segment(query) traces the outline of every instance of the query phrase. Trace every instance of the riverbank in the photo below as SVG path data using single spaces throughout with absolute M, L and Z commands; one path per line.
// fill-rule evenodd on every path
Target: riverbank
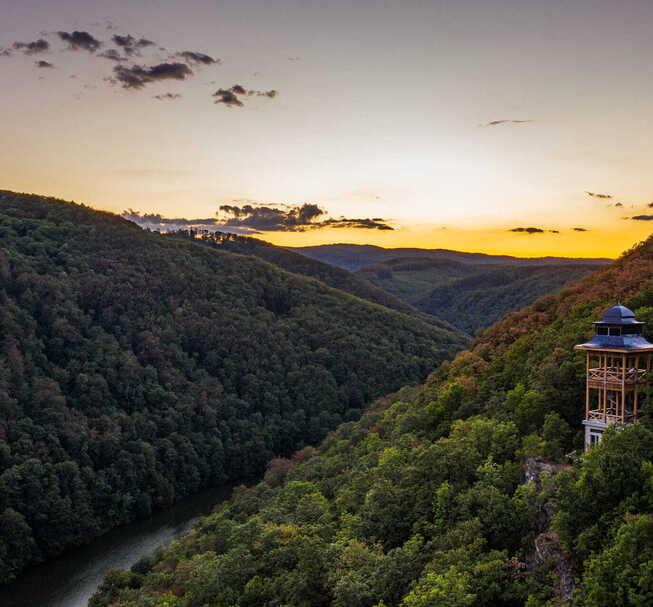
M 119 568 L 128 569 L 143 555 L 152 553 L 159 545 L 166 546 L 189 531 L 200 517 L 210 513 L 215 506 L 230 497 L 232 485 L 208 490 L 184 499 L 168 510 L 157 513 L 149 519 L 141 521 L 113 530 L 89 544 L 81 547 L 41 565 L 33 567 L 12 583 L 0 588 L 0 607 L 86 607 L 89 599 L 110 569 Z

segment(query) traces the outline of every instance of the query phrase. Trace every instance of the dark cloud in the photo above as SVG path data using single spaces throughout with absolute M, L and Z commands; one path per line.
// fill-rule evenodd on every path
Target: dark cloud
M 266 91 L 255 90 L 247 89 L 238 83 L 227 89 L 219 89 L 212 95 L 217 99 L 213 102 L 217 104 L 221 103 L 231 107 L 242 107 L 245 105 L 239 97 L 247 97 L 256 96 L 261 97 L 274 98 L 278 95 L 278 91 L 273 89 Z
M 496 126 L 504 124 L 517 124 L 530 123 L 535 121 L 528 118 L 528 120 L 515 119 L 502 119 L 500 120 L 493 120 L 489 122 L 485 123 L 479 126 L 487 127 Z
M 101 42 L 94 37 L 89 33 L 85 31 L 78 31 L 76 30 L 71 33 L 60 31 L 58 33 L 59 38 L 63 41 L 68 43 L 70 50 L 85 50 L 89 52 L 94 52 L 101 46 Z
M 217 104 L 222 103 L 229 107 L 243 107 L 244 105 L 234 93 L 230 90 L 223 89 L 219 89 L 212 95 L 217 99 L 213 102 Z
M 161 100 L 175 100 L 180 98 L 183 96 L 180 94 L 175 94 L 171 93 L 167 92 L 169 93 L 161 94 L 153 96 L 154 99 Z
M 617 202 L 614 206 L 618 208 L 622 208 L 624 206 L 621 202 Z
M 545 231 L 544 229 L 533 227 L 515 227 L 508 231 L 519 233 L 536 234 L 540 233 L 544 233 Z
M 634 216 L 630 219 L 634 220 L 639 221 L 649 221 L 653 220 L 653 215 L 636 215 L 638 216 Z
M 246 204 L 242 205 L 222 205 L 219 210 L 222 227 L 247 229 L 253 232 L 287 231 L 300 232 L 316 229 L 331 228 L 345 228 L 391 230 L 393 229 L 386 221 L 380 218 L 371 219 L 367 218 L 327 218 L 327 211 L 312 203 L 305 203 L 300 206 L 274 206 Z
M 39 68 L 54 68 L 55 66 L 51 63 L 47 61 L 41 60 L 34 62 L 35 66 Z
M 44 39 L 40 38 L 38 40 L 31 42 L 14 42 L 12 46 L 13 49 L 21 51 L 25 54 L 35 54 L 44 52 L 49 50 L 50 46 L 49 42 Z
M 327 211 L 312 203 L 307 203 L 297 206 L 277 205 L 248 204 L 227 204 L 220 206 L 217 217 L 200 219 L 166 218 L 158 214 L 142 214 L 131 209 L 122 213 L 123 217 L 148 229 L 164 231 L 173 231 L 181 229 L 196 229 L 244 234 L 258 234 L 264 232 L 302 232 L 310 230 L 334 228 L 393 230 L 386 220 L 379 218 L 328 218 Z
M 597 193 L 589 191 L 585 191 L 586 194 L 591 197 L 603 199 L 612 199 L 613 197 L 612 195 L 608 194 Z
M 573 230 L 577 232 L 584 232 L 588 231 L 587 229 L 580 227 L 574 227 Z
M 653 202 L 650 202 L 648 205 L 649 208 L 653 208 Z
M 185 64 L 181 63 L 163 63 L 149 67 L 136 65 L 129 67 L 118 65 L 114 67 L 115 79 L 122 84 L 123 88 L 139 89 L 150 83 L 162 80 L 170 79 L 183 80 L 192 75 L 193 71 Z
M 97 55 L 99 57 L 108 59 L 117 62 L 122 62 L 127 61 L 127 57 L 122 56 L 116 49 L 109 49 Z
M 558 234 L 560 233 L 559 230 L 550 229 L 552 230 L 547 230 L 549 233 Z
M 187 63 L 192 64 L 202 64 L 206 65 L 215 64 L 221 64 L 221 59 L 212 57 L 208 55 L 202 53 L 190 51 L 182 51 L 184 52 L 179 52 L 174 56 L 184 59 Z
M 124 35 L 113 35 L 111 39 L 114 44 L 122 48 L 126 55 L 133 56 L 135 55 L 140 56 L 140 50 L 146 47 L 155 45 L 154 42 L 144 38 L 137 39 L 131 35 L 128 34 Z

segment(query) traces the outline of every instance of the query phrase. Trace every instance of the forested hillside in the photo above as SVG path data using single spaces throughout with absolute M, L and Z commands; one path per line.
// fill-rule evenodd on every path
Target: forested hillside
M 565 286 L 600 268 L 602 264 L 587 263 L 550 265 L 482 264 L 463 263 L 449 260 L 416 258 L 400 258 L 362 268 L 357 274 L 405 301 L 424 313 L 436 315 L 471 335 L 491 325 L 509 312 L 518 310 L 532 303 L 539 297 L 557 292 Z
M 257 259 L 214 250 L 202 245 L 149 233 L 116 216 L 71 203 L 0 191 L 0 582 L 10 579 L 29 563 L 56 554 L 205 487 L 259 474 L 272 456 L 291 453 L 308 442 L 315 443 L 341 422 L 356 419 L 367 402 L 404 384 L 422 381 L 428 371 L 465 345 L 466 338 L 330 288 L 317 281 L 283 271 Z
M 288 248 L 290 250 L 315 259 L 353 271 L 356 271 L 370 265 L 384 263 L 393 259 L 431 259 L 452 261 L 477 265 L 486 264 L 497 265 L 527 265 L 531 266 L 573 263 L 571 264 L 586 263 L 593 265 L 610 263 L 611 259 L 603 258 L 594 259 L 586 258 L 544 257 L 534 258 L 522 258 L 506 255 L 492 255 L 480 253 L 472 253 L 442 249 L 402 248 L 387 248 L 371 245 L 341 244 L 328 244 L 323 245 Z
M 571 348 L 592 334 L 591 322 L 615 301 L 615 292 L 645 322 L 647 339 L 653 339 L 653 238 L 604 269 L 494 325 L 467 351 L 435 370 L 421 389 L 407 389 L 380 401 L 357 422 L 345 423 L 316 449 L 303 449 L 290 458 L 271 461 L 263 483 L 236 491 L 230 504 L 202 521 L 195 530 L 168 549 L 142 559 L 128 572 L 111 572 L 90 606 L 178 607 L 267 605 L 384 607 L 553 606 L 573 601 L 583 607 L 642 606 L 652 604 L 653 520 L 653 425 L 649 412 L 640 423 L 618 432 L 609 429 L 600 446 L 583 456 L 580 423 L 584 413 L 584 358 Z
M 331 265 L 271 244 L 255 238 L 217 232 L 200 234 L 188 231 L 169 232 L 168 237 L 191 239 L 214 248 L 234 253 L 259 257 L 287 271 L 315 278 L 330 286 L 361 298 L 416 317 L 435 325 L 451 329 L 451 325 L 437 318 L 419 311 L 409 303 L 397 297 L 367 280 L 339 267 Z
M 574 282 L 599 268 L 600 266 L 566 264 L 531 267 L 505 267 L 482 271 L 437 287 L 415 304 L 417 308 L 426 313 L 439 312 L 443 318 L 458 328 L 472 335 L 480 329 L 485 329 L 499 320 L 508 313 L 526 307 L 542 296 L 557 293 L 566 285 Z

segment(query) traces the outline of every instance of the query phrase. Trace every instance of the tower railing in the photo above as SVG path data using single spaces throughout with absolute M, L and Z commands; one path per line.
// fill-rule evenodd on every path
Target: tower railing
M 588 379 L 597 380 L 606 380 L 610 382 L 621 382 L 623 378 L 623 370 L 619 367 L 596 367 L 588 369 Z M 643 383 L 646 379 L 646 370 L 632 368 L 626 370 L 625 377 L 625 383 Z

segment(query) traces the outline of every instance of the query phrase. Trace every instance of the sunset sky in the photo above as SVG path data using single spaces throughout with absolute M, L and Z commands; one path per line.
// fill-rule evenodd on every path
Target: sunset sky
M 634 1 L 401 1 L 189 1 L 0 0 L 0 116 L 0 188 L 57 196 L 119 213 L 126 209 L 176 218 L 213 218 L 220 207 L 280 209 L 281 222 L 263 229 L 254 216 L 222 210 L 220 217 L 237 231 L 285 245 L 351 242 L 531 255 L 615 256 L 653 231 L 653 18 L 653 1 Z M 325 211 L 304 223 L 286 220 L 305 202 Z

